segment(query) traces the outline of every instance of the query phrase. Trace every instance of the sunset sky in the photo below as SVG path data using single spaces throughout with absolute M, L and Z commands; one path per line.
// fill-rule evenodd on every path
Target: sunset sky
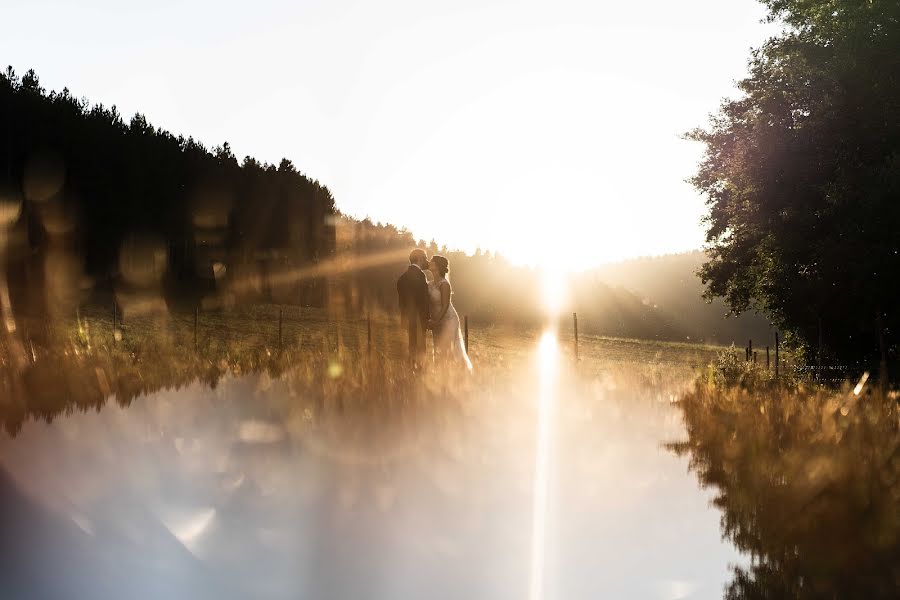
M 210 147 L 228 141 L 239 158 L 249 154 L 271 163 L 287 156 L 302 171 L 328 185 L 344 213 L 407 227 L 417 236 L 466 250 L 493 249 L 523 263 L 561 263 L 578 268 L 627 257 L 678 251 L 701 247 L 703 200 L 684 180 L 691 175 L 701 150 L 678 136 L 703 122 L 744 73 L 749 52 L 776 29 L 760 22 L 764 9 L 754 0 L 649 0 L 644 2 L 456 0 L 452 2 L 315 0 L 310 2 L 257 1 L 234 7 L 218 1 L 131 3 L 107 0 L 3 2 L 4 34 L 0 40 L 0 59 L 21 73 L 34 67 L 47 89 L 69 87 L 73 94 L 118 107 L 127 117 L 140 110 L 157 126 L 197 138 Z

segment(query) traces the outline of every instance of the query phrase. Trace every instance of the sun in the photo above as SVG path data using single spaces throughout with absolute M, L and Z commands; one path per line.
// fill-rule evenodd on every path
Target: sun
M 569 277 L 563 270 L 555 268 L 551 266 L 540 267 L 540 275 L 542 304 L 545 311 L 551 317 L 559 315 L 568 301 L 569 291 Z

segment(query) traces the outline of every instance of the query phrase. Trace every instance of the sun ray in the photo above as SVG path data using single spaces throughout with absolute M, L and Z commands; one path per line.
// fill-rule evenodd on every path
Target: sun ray
M 550 451 L 553 415 L 555 399 L 555 387 L 558 363 L 558 343 L 556 334 L 549 330 L 542 335 L 537 354 L 539 379 L 538 414 L 533 490 L 532 529 L 529 595 L 530 600 L 538 600 L 543 596 L 545 561 L 545 547 L 549 486 Z

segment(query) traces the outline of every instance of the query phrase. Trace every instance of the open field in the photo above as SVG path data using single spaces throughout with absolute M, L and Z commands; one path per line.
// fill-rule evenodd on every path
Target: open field
M 207 359 L 261 352 L 271 355 L 279 350 L 290 352 L 305 351 L 362 356 L 371 346 L 371 352 L 388 360 L 404 360 L 406 352 L 406 341 L 396 316 L 380 314 L 368 319 L 333 315 L 326 310 L 288 305 L 262 304 L 226 310 L 202 311 L 198 313 L 195 339 L 195 314 L 188 312 L 168 312 L 153 316 L 117 317 L 115 329 L 112 306 L 87 306 L 68 319 L 27 318 L 18 320 L 22 337 L 49 352 L 52 346 L 80 343 L 85 351 L 115 352 L 124 350 L 138 355 L 149 349 L 160 350 L 168 348 L 175 354 L 190 353 Z M 587 372 L 603 366 L 662 365 L 691 370 L 705 367 L 724 346 L 622 338 L 580 334 L 578 358 Z M 503 361 L 514 360 L 533 345 L 545 328 L 473 324 L 470 328 L 470 352 L 474 359 L 486 360 L 492 366 L 497 358 Z M 574 355 L 574 337 L 570 323 L 562 321 L 554 330 L 564 353 Z
M 395 317 L 379 314 L 369 320 L 341 318 L 324 310 L 293 306 L 258 305 L 227 310 L 201 311 L 196 320 L 193 313 L 164 312 L 153 315 L 114 317 L 112 305 L 84 307 L 67 319 L 18 318 L 17 335 L 6 340 L 0 353 L 0 383 L 5 391 L 2 411 L 7 428 L 15 430 L 28 415 L 48 418 L 73 406 L 99 407 L 112 395 L 121 404 L 156 390 L 186 385 L 197 378 L 212 384 L 223 376 L 262 371 L 275 375 L 301 373 L 310 394 L 324 398 L 339 392 L 358 401 L 404 394 L 409 378 L 406 366 L 406 341 Z M 684 390 L 721 348 L 712 346 L 588 336 L 580 337 L 578 364 L 574 360 L 574 335 L 561 326 L 556 333 L 561 359 L 586 382 L 663 390 L 667 396 Z M 470 324 L 470 354 L 475 365 L 474 378 L 448 377 L 444 389 L 475 388 L 482 390 L 503 390 L 525 370 L 544 330 Z

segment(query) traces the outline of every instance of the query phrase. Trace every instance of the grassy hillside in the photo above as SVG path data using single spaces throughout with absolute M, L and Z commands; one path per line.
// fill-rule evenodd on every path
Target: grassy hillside
M 770 342 L 773 332 L 766 317 L 755 312 L 728 316 L 729 309 L 719 297 L 709 304 L 702 298 L 703 286 L 696 273 L 705 259 L 704 252 L 698 251 L 654 257 L 638 258 L 604 266 L 590 272 L 590 275 L 612 286 L 619 286 L 629 290 L 665 314 L 670 326 L 683 332 L 692 340 L 713 342 L 727 345 L 733 342 L 740 346 L 752 338 L 760 346 Z

